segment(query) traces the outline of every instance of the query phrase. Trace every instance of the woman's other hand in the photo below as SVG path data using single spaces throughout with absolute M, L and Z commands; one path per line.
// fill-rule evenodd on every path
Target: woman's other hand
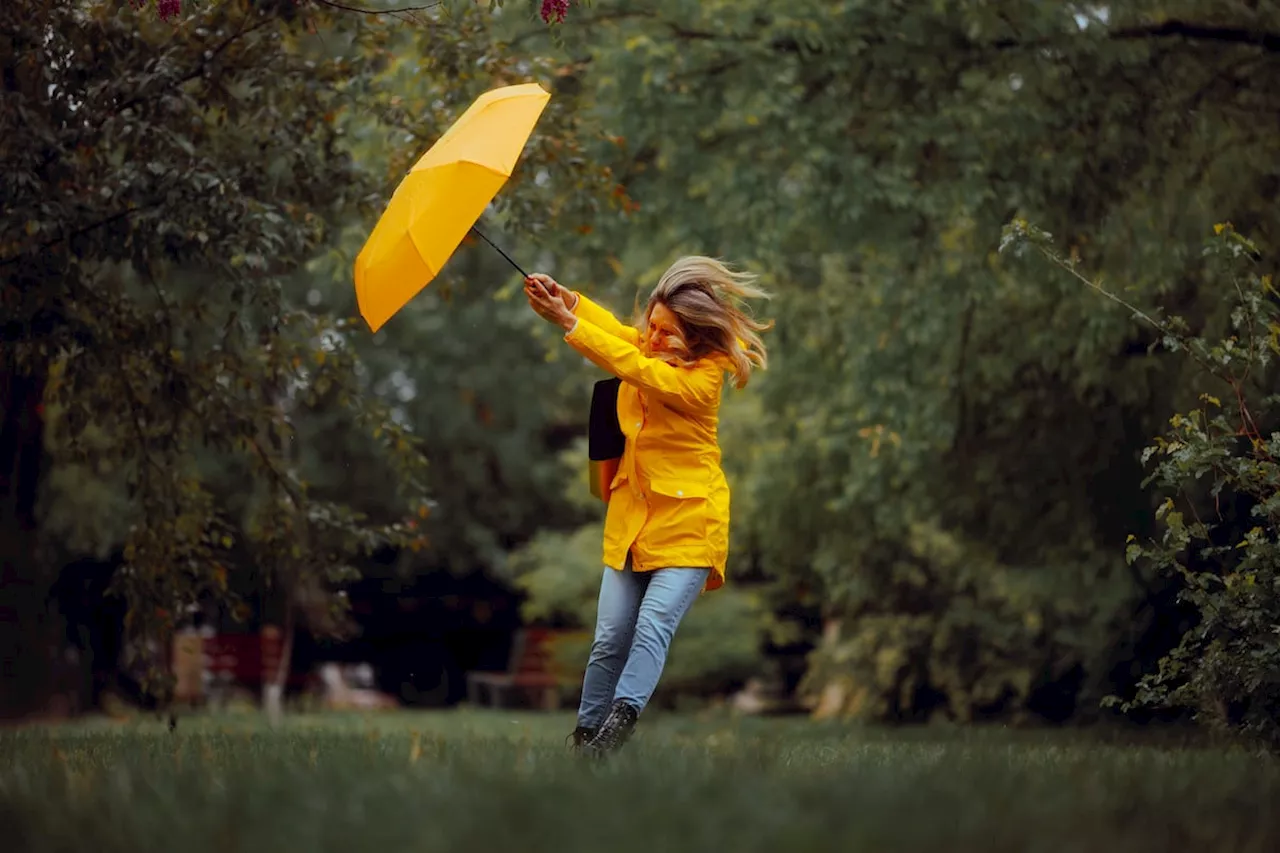
M 566 304 L 564 294 L 569 293 L 548 276 L 540 274 L 533 274 L 526 278 L 524 290 L 531 308 L 541 317 L 551 323 L 559 326 L 567 332 L 575 325 L 577 319 Z
M 531 275 L 527 278 L 541 283 L 550 295 L 560 299 L 566 307 L 571 311 L 577 307 L 578 295 L 568 288 L 561 287 L 553 278 L 545 274 L 536 273 Z

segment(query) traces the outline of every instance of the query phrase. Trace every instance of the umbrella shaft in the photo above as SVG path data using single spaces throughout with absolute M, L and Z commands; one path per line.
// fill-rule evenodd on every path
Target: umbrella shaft
M 523 276 L 527 278 L 528 274 L 499 247 L 495 244 L 477 228 L 473 227 L 470 229 L 473 231 L 500 254 L 505 259 Z

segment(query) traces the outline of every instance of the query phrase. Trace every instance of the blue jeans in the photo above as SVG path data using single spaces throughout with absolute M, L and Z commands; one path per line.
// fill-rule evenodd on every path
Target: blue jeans
M 670 644 L 678 626 L 699 594 L 709 574 L 709 568 L 664 568 L 635 573 L 629 557 L 622 571 L 605 567 L 599 595 L 596 628 L 585 674 L 577 725 L 594 728 L 601 725 L 615 700 L 624 700 L 640 712 L 647 705 L 662 672 Z

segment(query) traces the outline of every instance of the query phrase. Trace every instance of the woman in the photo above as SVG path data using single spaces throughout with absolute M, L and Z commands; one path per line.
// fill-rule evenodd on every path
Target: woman
M 609 489 L 604 535 L 604 562 L 594 639 L 586 670 L 577 727 L 571 736 L 574 747 L 599 756 L 625 744 L 655 688 L 677 627 L 699 593 L 722 587 L 728 550 L 730 492 L 720 465 L 717 426 L 724 373 L 730 373 L 737 388 L 745 387 L 754 367 L 766 368 L 766 351 L 757 333 L 772 326 L 754 321 L 739 305 L 741 298 L 769 296 L 751 284 L 754 276 L 732 271 L 714 259 L 688 256 L 674 263 L 660 278 L 635 328 L 623 324 L 605 309 L 540 273 L 527 277 L 524 290 L 534 312 L 565 330 L 565 341 L 591 361 L 622 380 L 617 399 L 618 418 L 626 440 L 624 453 Z

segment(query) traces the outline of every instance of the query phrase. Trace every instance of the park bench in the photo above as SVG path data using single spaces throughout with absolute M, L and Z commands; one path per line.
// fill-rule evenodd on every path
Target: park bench
M 554 660 L 555 644 L 572 632 L 538 628 L 527 628 L 517 632 L 514 638 L 507 671 L 474 671 L 467 673 L 467 691 L 469 704 L 478 707 L 486 697 L 494 706 L 503 707 L 509 693 L 514 690 L 539 693 L 541 707 L 546 710 L 559 710 L 562 688 L 567 685 L 567 679 Z
M 283 649 L 283 639 L 278 629 L 269 626 L 262 631 L 255 633 L 222 633 L 203 637 L 201 644 L 204 671 L 211 682 L 221 685 L 235 685 L 259 692 L 264 684 L 274 679 Z M 287 674 L 288 686 L 301 688 L 305 683 L 305 675 L 291 671 Z

